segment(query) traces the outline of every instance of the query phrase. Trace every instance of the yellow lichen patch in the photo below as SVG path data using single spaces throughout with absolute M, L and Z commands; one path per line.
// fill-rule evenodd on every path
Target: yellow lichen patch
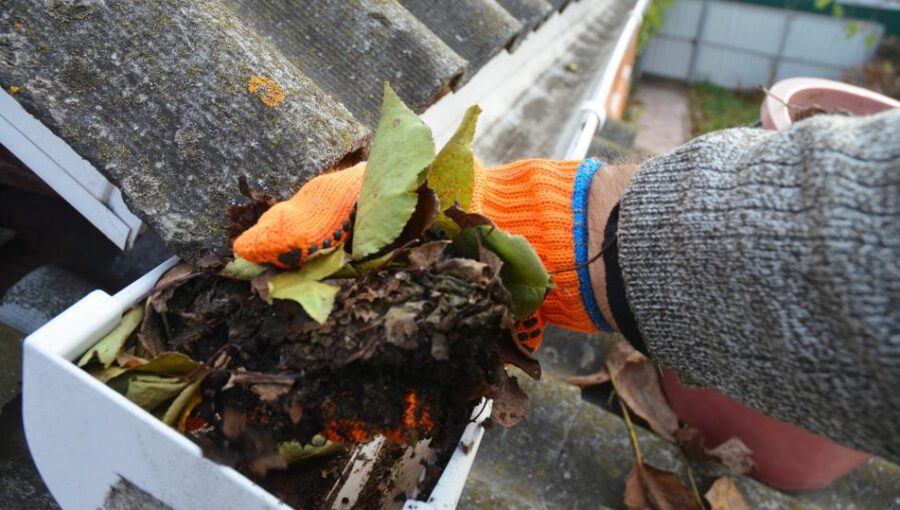
M 284 89 L 277 83 L 273 80 L 263 76 L 255 75 L 250 78 L 247 88 L 249 93 L 257 95 L 263 104 L 270 107 L 274 107 L 284 101 L 285 97 Z
M 8 90 L 11 95 L 15 95 L 19 93 L 22 89 L 20 87 L 15 85 L 10 85 Z

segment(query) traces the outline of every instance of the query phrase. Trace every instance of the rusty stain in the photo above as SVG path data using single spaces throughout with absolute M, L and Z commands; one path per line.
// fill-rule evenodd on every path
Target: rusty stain
M 255 75 L 250 78 L 247 89 L 250 94 L 257 95 L 262 103 L 269 107 L 274 107 L 284 101 L 285 97 L 285 93 L 283 88 L 278 83 L 271 79 L 260 75 Z

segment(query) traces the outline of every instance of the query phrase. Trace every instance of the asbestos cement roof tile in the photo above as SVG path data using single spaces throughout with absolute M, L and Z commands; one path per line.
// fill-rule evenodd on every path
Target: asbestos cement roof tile
M 16 92 L 15 97 L 25 108 L 97 168 L 121 190 L 129 207 L 154 229 L 175 252 L 191 261 L 211 251 L 220 252 L 227 248 L 225 209 L 240 200 L 237 181 L 244 174 L 252 187 L 284 198 L 315 173 L 359 156 L 367 145 L 370 132 L 293 64 L 216 0 L 144 0 L 82 3 L 9 0 L 0 12 L 0 85 Z
M 469 64 L 464 80 L 469 78 L 495 55 L 513 44 L 516 38 L 525 28 L 521 23 L 494 0 L 400 0 L 401 4 L 426 25 L 457 53 L 468 60 Z
M 466 62 L 424 24 L 394 0 L 329 0 L 314 2 L 302 0 L 226 0 L 226 4 L 257 32 L 270 40 L 275 47 L 326 92 L 341 102 L 364 124 L 373 127 L 378 121 L 383 81 L 390 82 L 402 99 L 416 111 L 421 112 L 450 90 L 465 72 Z
M 526 32 L 535 29 L 547 19 L 554 11 L 554 6 L 550 4 L 547 0 L 496 0 L 499 4 L 522 23 Z

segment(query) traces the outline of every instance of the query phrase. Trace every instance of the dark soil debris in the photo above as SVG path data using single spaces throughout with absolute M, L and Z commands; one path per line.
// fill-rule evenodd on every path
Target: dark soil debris
M 500 397 L 499 403 L 509 411 L 499 421 L 509 426 L 527 413 L 527 400 L 502 367 L 513 336 L 509 295 L 497 277 L 498 265 L 458 257 L 447 242 L 434 242 L 409 250 L 407 269 L 377 269 L 353 278 L 327 281 L 341 288 L 333 310 L 325 324 L 317 323 L 294 301 L 276 300 L 270 305 L 253 293 L 253 283 L 205 273 L 160 293 L 148 308 L 153 322 L 165 314 L 167 336 L 154 329 L 153 345 L 186 354 L 210 370 L 201 385 L 202 402 L 192 411 L 192 420 L 205 424 L 192 433 L 211 458 L 234 466 L 258 480 L 284 500 L 301 508 L 316 508 L 309 498 L 325 497 L 306 485 L 305 479 L 319 487 L 331 487 L 339 476 L 334 467 L 346 460 L 346 455 L 309 462 L 285 472 L 287 464 L 278 454 L 278 444 L 291 440 L 307 445 L 317 436 L 348 444 L 364 443 L 379 433 L 399 447 L 392 461 L 402 457 L 406 446 L 430 437 L 432 447 L 447 454 L 452 448 L 481 396 Z M 370 497 L 356 506 L 367 508 Z M 300 493 L 290 493 L 292 482 Z

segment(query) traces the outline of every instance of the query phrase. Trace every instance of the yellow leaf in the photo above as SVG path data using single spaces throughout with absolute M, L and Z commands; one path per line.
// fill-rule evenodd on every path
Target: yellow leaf
M 78 362 L 78 366 L 82 367 L 91 361 L 95 356 L 98 360 L 105 368 L 109 368 L 116 359 L 124 347 L 127 340 L 140 323 L 143 317 L 143 307 L 135 307 L 126 313 L 118 325 L 85 353 Z

